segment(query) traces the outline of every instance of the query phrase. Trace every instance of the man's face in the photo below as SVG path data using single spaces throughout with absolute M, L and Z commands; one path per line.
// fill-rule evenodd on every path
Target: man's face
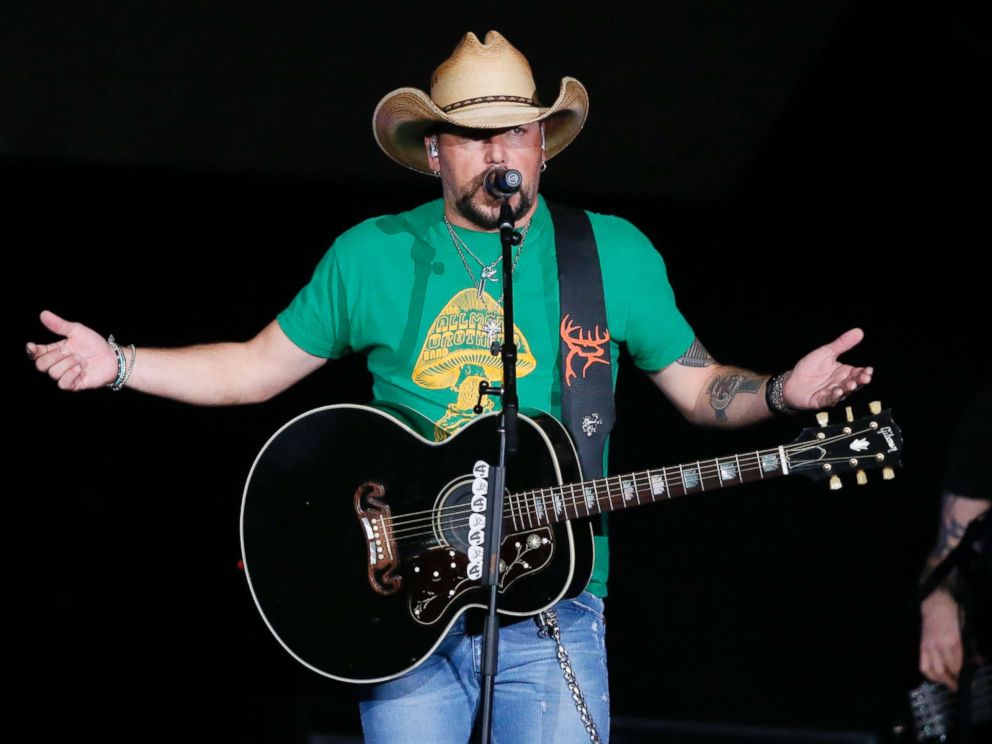
M 438 158 L 430 156 L 430 137 L 424 138 L 431 167 L 440 169 L 445 203 L 476 229 L 495 230 L 498 226 L 500 201 L 489 196 L 483 186 L 486 175 L 493 170 L 517 169 L 522 174 L 522 185 L 519 192 L 509 199 L 515 221 L 529 215 L 535 205 L 538 189 L 540 169 L 543 159 L 541 123 L 530 123 L 507 129 L 491 130 L 445 128 L 438 136 Z

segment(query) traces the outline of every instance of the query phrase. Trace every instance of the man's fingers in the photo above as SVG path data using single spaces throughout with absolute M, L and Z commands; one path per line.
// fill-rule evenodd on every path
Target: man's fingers
M 920 665 L 920 671 L 929 680 L 946 686 L 953 690 L 957 688 L 956 676 L 950 673 L 944 664 L 942 657 L 935 648 L 929 647 L 921 650 Z
M 47 372 L 54 365 L 71 355 L 71 353 L 66 345 L 57 343 L 49 345 L 37 347 L 35 362 L 36 368 L 41 372 Z
M 68 344 L 68 339 L 64 339 L 50 344 L 37 344 L 29 342 L 26 346 L 27 353 L 32 359 L 37 359 L 50 352 L 64 350 Z
M 51 365 L 48 370 L 48 374 L 52 379 L 59 380 L 69 370 L 79 365 L 81 361 L 79 358 L 73 355 L 69 355 Z
M 68 336 L 74 324 L 64 319 L 50 311 L 44 310 L 40 315 L 40 319 L 43 325 L 51 331 L 59 335 Z
M 864 336 L 864 332 L 859 328 L 854 328 L 849 330 L 830 343 L 826 345 L 834 356 L 838 356 L 852 348 L 860 342 Z
M 82 373 L 82 365 L 77 363 L 76 365 L 72 367 L 61 376 L 58 379 L 58 388 L 65 390 L 69 390 L 74 389 L 74 384 Z

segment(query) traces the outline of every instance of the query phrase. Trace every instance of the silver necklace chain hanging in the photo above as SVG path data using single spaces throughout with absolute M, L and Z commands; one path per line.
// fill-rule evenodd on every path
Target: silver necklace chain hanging
M 479 298 L 483 299 L 486 281 L 499 282 L 497 267 L 503 257 L 502 253 L 492 264 L 487 264 L 480 259 L 458 235 L 446 216 L 442 218 L 467 273 L 476 289 Z M 514 272 L 519 262 L 525 239 L 530 227 L 530 222 L 520 230 L 521 240 L 518 245 L 511 269 L 511 274 Z M 480 275 L 478 281 L 472 271 L 465 256 L 465 251 L 476 261 L 480 269 Z M 505 288 L 497 301 L 497 306 L 502 305 Z

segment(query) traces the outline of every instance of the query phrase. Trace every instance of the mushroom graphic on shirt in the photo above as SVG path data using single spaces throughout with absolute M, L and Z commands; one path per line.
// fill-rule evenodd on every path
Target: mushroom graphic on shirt
M 419 387 L 438 390 L 449 389 L 457 394 L 454 402 L 448 404 L 445 415 L 435 423 L 439 430 L 438 436 L 453 432 L 475 417 L 473 409 L 477 402 L 479 381 L 498 382 L 502 380 L 502 359 L 489 353 L 492 341 L 502 342 L 502 310 L 487 292 L 480 298 L 476 290 L 471 288 L 459 292 L 445 305 L 432 324 L 414 367 L 412 379 Z M 520 379 L 533 371 L 538 365 L 519 327 L 514 326 L 514 335 L 517 346 L 517 375 Z M 483 400 L 484 413 L 495 408 L 491 396 Z

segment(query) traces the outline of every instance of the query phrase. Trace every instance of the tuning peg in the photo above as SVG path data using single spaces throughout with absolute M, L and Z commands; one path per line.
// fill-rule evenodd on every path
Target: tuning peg
M 829 413 L 824 411 L 816 413 L 816 419 L 821 427 L 827 427 L 829 420 Z
M 882 473 L 883 471 L 883 480 L 891 480 L 895 478 L 895 470 L 891 467 L 884 467 Z
M 830 490 L 840 490 L 843 485 L 841 480 L 838 475 L 834 475 L 830 479 L 829 484 Z
M 860 469 L 856 473 L 856 478 L 858 485 L 866 485 L 868 481 L 868 478 L 864 470 Z
M 869 410 L 872 415 L 878 415 L 882 410 L 882 405 L 880 401 L 873 401 L 869 403 Z
M 845 409 L 846 419 L 848 423 L 854 422 L 854 417 L 853 410 L 851 406 L 846 406 Z

